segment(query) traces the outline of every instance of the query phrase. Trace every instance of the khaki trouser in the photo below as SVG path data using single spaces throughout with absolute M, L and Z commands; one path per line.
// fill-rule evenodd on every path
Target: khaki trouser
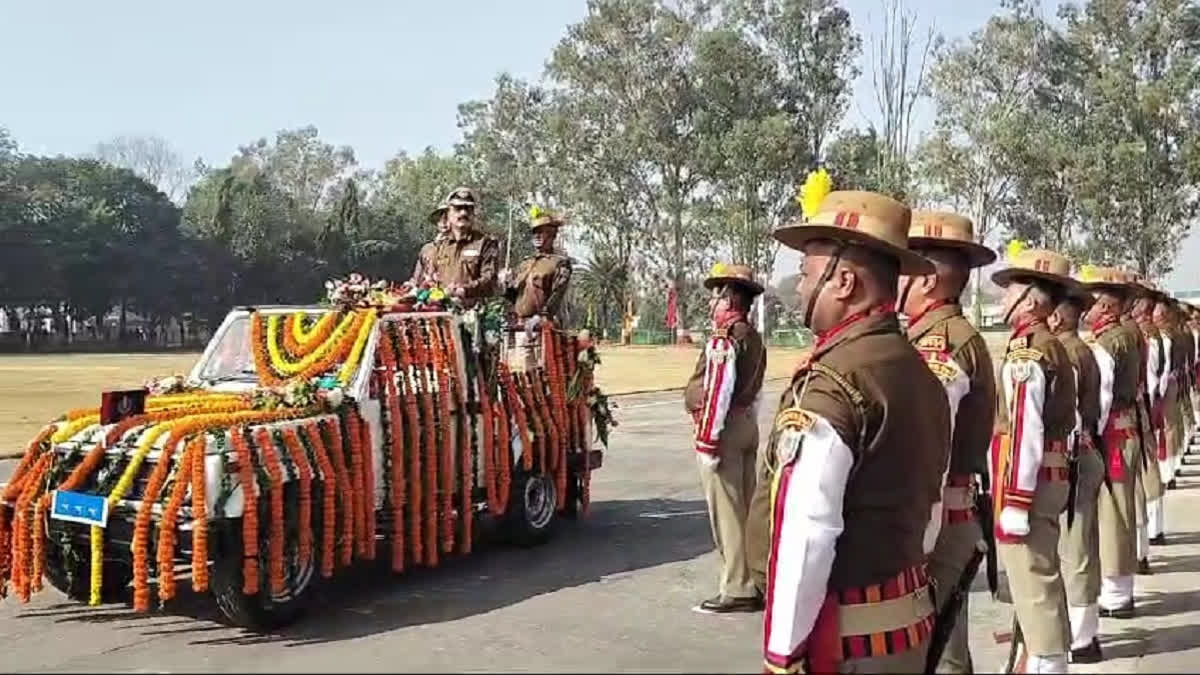
M 1099 492 L 1103 490 L 1104 462 L 1095 450 L 1081 450 L 1078 461 L 1078 475 L 1073 524 L 1068 528 L 1066 513 L 1059 518 L 1062 531 L 1059 550 L 1068 605 L 1078 607 L 1088 606 L 1097 602 L 1100 592 L 1100 567 L 1098 509 Z
M 934 549 L 929 558 L 929 571 L 936 585 L 937 611 L 940 613 L 948 600 L 952 589 L 961 579 L 966 567 L 983 537 L 977 520 L 973 519 L 959 523 L 943 523 Z M 941 673 L 973 673 L 968 641 L 968 597 L 964 596 L 962 604 L 953 629 L 935 671 Z
M 923 673 L 930 640 L 926 640 L 921 645 L 900 653 L 881 656 L 847 660 L 840 663 L 838 669 L 838 673 L 869 674 L 884 674 L 893 673 L 916 674 Z
M 1070 639 L 1069 618 L 1058 553 L 1059 531 L 1059 517 L 1066 504 L 1068 489 L 1067 481 L 1047 481 L 1043 479 L 1038 486 L 1029 515 L 1030 533 L 1019 543 L 998 543 L 998 554 L 1005 568 L 1016 614 L 1024 635 L 1029 654 L 1040 656 L 1064 655 L 1069 651 Z
M 773 469 L 768 461 L 767 452 L 760 452 L 757 457 L 756 466 L 757 483 L 750 504 L 746 527 L 746 540 L 749 565 L 753 582 L 760 592 L 765 594 L 768 563 L 771 544 L 770 521 L 772 473 Z
M 714 542 L 721 559 L 719 592 L 723 597 L 732 598 L 754 597 L 756 590 L 751 575 L 747 556 L 746 525 L 750 501 L 755 489 L 758 436 L 757 424 L 752 410 L 730 412 L 720 435 L 718 451 L 721 460 L 715 468 L 700 464 L 702 488 L 707 504 Z

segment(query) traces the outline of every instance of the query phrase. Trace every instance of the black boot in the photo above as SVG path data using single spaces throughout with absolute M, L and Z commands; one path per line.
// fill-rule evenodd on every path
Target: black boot
M 1140 575 L 1151 575 L 1152 573 L 1150 568 L 1149 563 L 1147 558 L 1143 558 L 1139 560 L 1137 573 Z
M 1070 663 L 1098 663 L 1102 661 L 1103 657 L 1098 638 L 1094 637 L 1089 645 L 1085 647 L 1071 650 L 1071 654 Z
M 700 611 L 707 613 L 733 613 L 738 612 L 749 613 L 762 611 L 764 604 L 763 599 L 757 595 L 749 597 L 733 598 L 718 595 L 703 602 L 696 608 Z
M 1149 539 L 1149 543 L 1152 545 L 1166 545 L 1167 541 L 1164 534 L 1161 533 Z
M 1099 617 L 1122 619 L 1129 619 L 1133 618 L 1135 614 L 1134 604 L 1132 600 L 1116 609 L 1109 609 L 1102 607 L 1099 610 Z

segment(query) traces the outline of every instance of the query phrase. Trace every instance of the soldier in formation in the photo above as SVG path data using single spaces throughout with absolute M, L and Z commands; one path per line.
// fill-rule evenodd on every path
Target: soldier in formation
M 1103 423 L 1102 378 L 1099 363 L 1091 345 L 1083 340 L 1079 333 L 1082 315 L 1096 302 L 1087 288 L 1081 284 L 1060 302 L 1046 322 L 1057 340 L 1063 345 L 1073 370 L 1076 385 L 1075 426 L 1068 439 L 1068 451 L 1071 458 L 1070 489 L 1066 512 L 1060 517 L 1061 539 L 1060 552 L 1071 634 L 1071 662 L 1099 662 L 1101 654 L 1096 632 L 1098 625 L 1098 601 L 1101 583 L 1099 549 L 1098 504 L 1099 492 L 1104 481 L 1105 467 L 1097 442 Z M 1111 385 L 1108 394 L 1111 401 Z
M 746 543 L 749 505 L 755 491 L 758 442 L 757 410 L 768 356 L 762 339 L 748 319 L 748 311 L 763 289 L 748 266 L 716 264 L 704 284 L 710 290 L 711 332 L 684 392 L 684 405 L 694 424 L 694 446 L 713 537 L 721 563 L 717 594 L 696 607 L 700 612 L 719 613 L 762 610 L 763 599 L 752 578 Z
M 942 384 L 902 333 L 895 311 L 898 277 L 936 274 L 932 264 L 907 248 L 912 211 L 887 196 L 864 192 L 829 192 L 807 220 L 776 229 L 775 239 L 804 253 L 798 290 L 805 323 L 817 337 L 811 356 L 798 369 L 783 396 L 766 451 L 776 456 L 765 621 L 765 665 L 771 671 L 846 672 L 919 672 L 924 670 L 934 613 L 926 561 L 933 505 L 942 500 L 942 484 L 950 454 L 950 408 Z
M 991 525 L 978 520 L 991 514 L 977 508 L 975 496 L 987 490 L 987 457 L 996 405 L 993 365 L 983 338 L 963 314 L 959 300 L 973 269 L 993 263 L 997 255 L 990 249 L 975 242 L 972 221 L 957 214 L 925 211 L 914 211 L 908 246 L 934 264 L 934 275 L 900 277 L 898 309 L 908 317 L 907 335 L 944 387 L 951 414 L 951 452 L 939 503 L 935 503 L 930 521 L 940 526 L 928 531 L 937 540 L 924 543 L 929 555 L 929 567 L 937 592 L 938 621 L 953 624 L 936 664 L 938 673 L 973 673 L 967 638 L 969 609 L 967 601 L 970 585 L 991 541 Z

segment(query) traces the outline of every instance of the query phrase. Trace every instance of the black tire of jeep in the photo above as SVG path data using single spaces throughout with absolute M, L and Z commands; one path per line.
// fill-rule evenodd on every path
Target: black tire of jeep
M 521 472 L 516 475 L 513 484 L 506 520 L 508 539 L 521 546 L 534 546 L 546 542 L 554 532 L 557 523 L 556 504 L 556 487 L 552 476 L 544 474 L 538 475 Z
M 209 586 L 217 607 L 228 622 L 236 626 L 259 632 L 274 630 L 295 622 L 304 614 L 315 593 L 319 580 L 319 546 L 314 546 L 313 559 L 294 576 L 288 575 L 289 584 L 299 578 L 299 587 L 288 588 L 282 597 L 271 597 L 268 572 L 265 565 L 260 566 L 260 588 L 256 595 L 246 595 L 243 591 L 243 567 L 242 522 L 239 518 L 226 521 L 214 531 L 216 547 L 213 552 L 214 562 Z M 290 539 L 287 543 L 285 564 L 289 570 L 294 569 L 295 542 Z M 313 536 L 314 542 L 320 542 L 319 509 L 314 509 Z M 284 498 L 293 498 L 294 486 L 290 482 Z M 320 483 L 314 482 L 312 488 L 315 495 L 321 495 Z
M 86 553 L 74 563 L 74 569 L 68 571 L 68 565 L 62 550 L 51 541 L 46 541 L 45 579 L 55 588 L 72 600 L 79 602 L 88 602 L 90 598 L 90 558 Z M 128 587 L 133 577 L 132 567 L 125 561 L 114 559 L 105 559 L 102 568 L 101 602 L 107 603 L 123 601 L 128 595 Z

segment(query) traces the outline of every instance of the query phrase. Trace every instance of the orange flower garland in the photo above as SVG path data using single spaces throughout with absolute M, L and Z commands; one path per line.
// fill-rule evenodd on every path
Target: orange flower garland
M 374 455 L 370 426 L 357 408 L 350 411 L 351 418 L 356 420 L 359 432 L 357 436 L 358 445 L 357 452 L 362 468 L 363 483 L 361 500 L 364 520 L 364 554 L 366 560 L 376 560 L 376 536 L 377 524 L 375 506 L 376 501 Z
M 257 375 L 262 385 L 269 387 L 276 387 L 283 384 L 285 379 L 276 374 L 272 366 L 267 344 L 266 332 L 264 319 L 257 312 L 252 314 L 250 318 L 251 330 L 251 342 Z
M 306 381 L 327 372 L 340 363 L 345 361 L 359 338 L 359 334 L 367 321 L 373 320 L 374 313 L 369 311 L 356 311 L 349 319 L 346 329 L 338 336 L 336 327 L 330 338 L 303 357 L 302 361 L 312 358 L 312 362 L 298 371 L 290 374 L 276 372 L 271 353 L 273 347 L 270 343 L 271 333 L 264 324 L 269 320 L 258 312 L 251 313 L 251 337 L 253 344 L 256 370 L 262 383 L 268 386 L 278 386 L 288 381 L 297 380 Z M 319 357 L 314 357 L 317 352 L 321 352 Z
M 337 483 L 333 466 L 327 455 L 319 427 L 316 422 L 308 422 L 303 426 L 303 430 L 310 444 L 322 475 L 323 501 L 322 526 L 321 574 L 325 578 L 332 577 L 335 563 L 334 546 L 337 528 L 336 509 L 336 501 Z
M 40 489 L 44 489 L 42 482 L 51 465 L 52 453 L 44 453 L 29 472 L 23 489 L 17 499 L 14 520 L 14 549 L 13 582 L 18 597 L 23 604 L 29 601 L 32 588 L 33 563 L 31 550 L 33 535 L 33 500 L 38 496 Z
M 518 389 L 525 411 L 529 418 L 534 439 L 536 458 L 536 471 L 541 474 L 547 471 L 547 452 L 548 434 L 543 422 L 534 394 L 534 381 L 529 372 L 523 372 L 518 375 Z
M 277 595 L 286 592 L 286 583 L 284 573 L 284 544 L 285 530 L 284 525 L 282 471 L 270 431 L 264 427 L 260 427 L 256 430 L 255 437 L 262 464 L 270 479 L 269 510 L 268 561 L 269 589 Z
M 190 432 L 189 428 L 181 425 L 171 431 L 162 449 L 156 464 L 148 480 L 136 515 L 131 548 L 133 563 L 133 604 L 135 611 L 147 611 L 150 607 L 149 573 L 147 555 L 149 544 L 149 531 L 154 504 L 158 503 L 158 496 L 168 477 L 174 451 L 184 434 Z
M 33 508 L 32 571 L 31 590 L 37 592 L 43 590 L 42 582 L 45 566 L 45 546 L 46 542 L 45 521 L 49 511 L 51 497 L 50 493 L 43 493 Z
M 192 538 L 192 570 L 193 590 L 198 593 L 208 592 L 209 584 L 207 534 L 208 509 L 207 504 L 207 473 L 206 452 L 207 444 L 194 454 L 191 476 L 192 484 L 192 509 L 191 513 L 193 521 Z
M 563 378 L 564 365 L 563 352 L 558 339 L 558 333 L 551 322 L 546 322 L 543 327 L 543 339 L 546 346 L 547 362 L 548 391 L 550 396 L 550 411 L 555 422 L 558 445 L 553 466 L 555 471 L 557 508 L 561 510 L 565 505 L 566 499 L 568 471 L 567 460 L 571 449 L 570 432 L 570 425 L 567 420 L 565 397 L 565 384 Z
M 243 549 L 243 594 L 252 595 L 259 593 L 259 560 L 257 482 L 255 478 L 253 459 L 253 453 L 245 437 L 246 431 L 245 427 L 237 427 L 231 431 L 232 444 L 237 456 L 239 480 L 243 497 L 242 537 Z
M 351 410 L 345 414 L 346 433 L 348 437 L 350 453 L 350 467 L 353 490 L 352 494 L 354 550 L 358 557 L 366 557 L 366 540 L 365 493 L 364 470 L 361 453 L 361 432 L 355 411 Z
M 292 334 L 292 341 L 300 348 L 298 353 L 308 351 L 325 342 L 332 334 L 336 325 L 341 321 L 341 311 L 333 311 L 325 313 L 309 331 L 305 331 L 300 320 L 306 315 L 296 312 L 287 323 L 288 329 L 284 332 Z
M 503 511 L 499 500 L 497 475 L 497 458 L 493 456 L 496 414 L 488 389 L 486 378 L 477 366 L 478 378 L 478 399 L 481 412 L 479 416 L 479 423 L 482 449 L 481 454 L 485 479 L 485 489 L 488 502 L 489 512 L 494 515 L 501 515 Z
M 527 471 L 532 469 L 533 450 L 529 422 L 525 414 L 523 403 L 516 386 L 514 377 L 507 365 L 501 362 L 498 367 L 498 374 L 503 390 L 507 410 L 517 422 L 519 435 L 522 445 L 522 467 Z
M 460 452 L 459 468 L 461 481 L 461 505 L 462 535 L 460 541 L 459 554 L 469 554 L 472 549 L 474 508 L 473 500 L 475 471 L 473 461 L 471 443 L 472 438 L 467 409 L 466 393 L 458 374 L 457 354 L 453 323 L 448 319 L 442 319 L 437 322 L 440 329 L 451 390 L 458 413 L 456 417 L 458 424 L 456 439 Z
M 31 469 L 42 457 L 44 452 L 49 449 L 48 441 L 57 429 L 57 425 L 51 425 L 45 426 L 27 446 L 3 493 L 3 501 L 11 501 L 17 499 L 22 491 L 25 479 L 32 475 Z
M 283 430 L 283 436 L 286 448 L 293 463 L 297 467 L 299 491 L 298 512 L 298 550 L 301 567 L 305 565 L 312 559 L 312 545 L 313 535 L 311 521 L 312 512 L 311 493 L 311 485 L 313 477 L 313 473 L 300 439 L 294 427 L 290 427 Z
M 439 331 L 435 323 L 427 322 L 426 327 L 431 349 L 434 372 L 437 382 L 436 392 L 439 413 L 438 418 L 441 435 L 441 445 L 439 454 L 440 504 L 441 549 L 443 553 L 453 552 L 455 540 L 453 501 L 453 461 L 455 441 L 451 419 L 451 386 L 449 382 L 446 355 Z
M 175 547 L 178 523 L 178 516 L 190 483 L 193 464 L 193 457 L 196 453 L 204 451 L 205 443 L 203 436 L 196 436 L 187 445 L 178 463 L 178 469 L 170 497 L 163 511 L 160 524 L 156 559 L 158 568 L 158 593 L 160 601 L 167 602 L 176 596 Z
M 390 501 L 392 508 L 392 537 L 391 562 L 393 572 L 402 572 L 405 566 L 404 533 L 405 478 L 404 435 L 405 430 L 396 380 L 397 361 L 393 344 L 392 329 L 394 325 L 390 323 L 385 326 L 380 338 L 380 354 L 385 367 L 384 374 L 388 406 L 387 411 L 390 439 Z
M 498 391 L 493 405 L 492 418 L 496 425 L 496 439 L 494 447 L 494 460 L 497 470 L 497 513 L 502 514 L 506 511 L 511 487 L 511 473 L 513 462 L 511 440 L 511 422 L 505 406 L 503 393 Z
M 421 437 L 421 428 L 418 407 L 419 391 L 420 387 L 416 383 L 416 370 L 412 357 L 413 352 L 409 338 L 407 326 L 393 322 L 392 328 L 400 346 L 400 364 L 403 375 L 402 380 L 404 391 L 406 424 L 410 466 L 408 475 L 410 483 L 407 495 L 409 516 L 409 538 L 411 542 L 412 558 L 418 564 L 424 559 L 423 554 L 422 520 L 424 515 L 423 502 L 420 441 Z
M 345 449 L 343 445 L 339 419 L 335 418 L 320 425 L 328 431 L 329 440 L 325 447 L 332 461 L 342 504 L 342 535 L 339 541 L 339 564 L 344 567 L 352 562 L 354 539 L 354 499 L 352 486 L 345 464 Z
M 425 565 L 432 567 L 438 565 L 438 529 L 436 488 L 437 484 L 437 447 L 436 428 L 431 388 L 433 379 L 428 367 L 429 363 L 428 351 L 422 333 L 414 329 L 411 344 L 415 356 L 414 363 L 419 389 L 419 399 L 422 416 L 423 450 L 426 455 L 424 465 L 425 470 L 423 490 L 424 514 L 424 539 Z

